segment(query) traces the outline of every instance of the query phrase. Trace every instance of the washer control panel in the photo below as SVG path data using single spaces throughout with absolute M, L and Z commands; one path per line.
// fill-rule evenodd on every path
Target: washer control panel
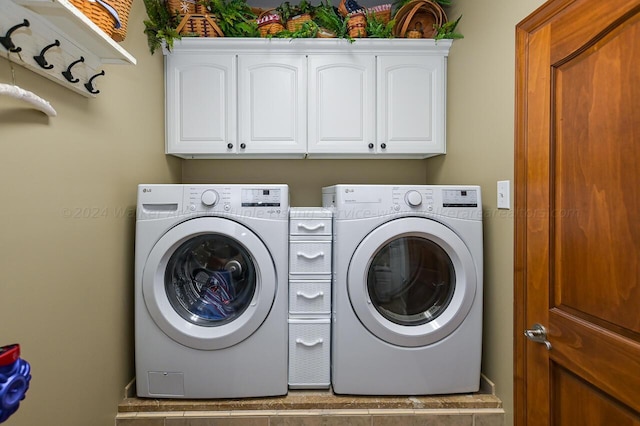
M 189 186 L 185 185 L 184 192 L 185 207 L 188 212 L 225 212 L 230 214 L 253 215 L 263 215 L 268 216 L 279 215 L 287 212 L 289 207 L 288 190 L 286 185 L 227 185 L 221 186 L 197 185 Z

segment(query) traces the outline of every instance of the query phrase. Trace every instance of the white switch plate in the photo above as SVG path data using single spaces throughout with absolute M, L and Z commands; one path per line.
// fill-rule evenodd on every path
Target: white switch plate
M 497 209 L 510 209 L 510 183 L 509 179 L 504 181 L 497 181 Z

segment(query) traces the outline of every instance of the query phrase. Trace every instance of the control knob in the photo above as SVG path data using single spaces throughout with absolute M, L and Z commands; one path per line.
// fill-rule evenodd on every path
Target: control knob
M 408 191 L 405 195 L 405 200 L 408 205 L 414 207 L 419 206 L 422 202 L 422 197 L 421 195 L 418 191 L 414 190 L 410 190 L 412 191 Z
M 211 207 L 215 205 L 217 203 L 218 199 L 218 195 L 216 191 L 212 190 L 207 190 L 202 193 L 201 198 L 201 202 L 206 206 Z

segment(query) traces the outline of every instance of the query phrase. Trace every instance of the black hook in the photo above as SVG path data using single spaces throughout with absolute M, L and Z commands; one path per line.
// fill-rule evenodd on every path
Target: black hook
M 105 71 L 103 69 L 101 72 L 94 75 L 90 78 L 88 82 L 84 85 L 87 90 L 93 94 L 97 94 L 101 91 L 94 89 L 92 82 L 96 77 L 105 75 Z
M 41 51 L 39 55 L 35 56 L 34 55 L 34 60 L 44 69 L 49 69 L 53 68 L 53 65 L 48 63 L 45 58 L 44 55 L 47 50 L 55 46 L 60 46 L 60 41 L 56 39 L 53 43 L 44 47 Z
M 77 60 L 73 62 L 68 66 L 67 70 L 62 72 L 62 74 L 67 80 L 68 81 L 72 83 L 76 83 L 80 80 L 76 78 L 75 78 L 71 72 L 71 68 L 75 65 L 85 60 L 83 56 L 82 56 Z
M 23 23 L 15 25 L 8 30 L 5 36 L 0 36 L 0 42 L 8 51 L 16 53 L 22 50 L 20 47 L 16 47 L 11 38 L 12 33 L 19 28 L 24 27 L 28 27 L 31 25 L 27 19 L 24 19 Z

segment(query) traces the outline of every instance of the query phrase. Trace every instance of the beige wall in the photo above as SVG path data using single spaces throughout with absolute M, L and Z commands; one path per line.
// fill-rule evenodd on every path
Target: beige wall
M 149 55 L 142 29 L 144 6 L 136 0 L 132 13 L 131 35 L 122 45 L 139 60 L 137 66 L 105 66 L 106 76 L 95 81 L 101 92 L 95 99 L 84 98 L 19 66 L 15 67 L 17 84 L 50 101 L 59 114 L 51 119 L 23 103 L 0 96 L 0 198 L 2 205 L 0 212 L 0 344 L 21 343 L 23 358 L 30 362 L 33 376 L 27 397 L 6 425 L 112 426 L 124 386 L 133 376 L 133 256 L 136 185 L 142 182 L 180 182 L 180 160 L 165 157 L 163 150 L 164 129 L 162 55 Z M 8 61 L 0 58 L 0 82 L 11 82 Z
M 513 231 L 514 219 L 513 210 L 496 210 L 496 186 L 498 180 L 510 180 L 513 209 L 514 142 L 515 25 L 542 4 L 543 0 L 502 0 L 496 1 L 454 0 L 455 7 L 450 13 L 451 17 L 463 16 L 458 27 L 466 38 L 453 42 L 448 64 L 447 155 L 426 161 L 427 179 L 430 183 L 474 183 L 482 186 L 485 241 L 485 272 L 483 372 L 496 384 L 497 393 L 503 401 L 507 415 L 507 424 L 512 424 L 513 412 Z
M 87 100 L 17 66 L 18 84 L 51 101 L 60 116 L 50 119 L 22 104 L 0 98 L 0 138 L 3 148 L 0 171 L 2 199 L 0 261 L 0 344 L 20 342 L 24 356 L 33 366 L 33 381 L 26 400 L 7 424 L 16 425 L 62 424 L 83 426 L 111 424 L 125 384 L 133 375 L 133 297 L 132 286 L 135 186 L 142 182 L 250 182 L 289 183 L 292 206 L 321 205 L 320 187 L 336 183 L 482 184 L 485 214 L 485 329 L 483 370 L 495 383 L 511 420 L 512 404 L 512 317 L 513 213 L 495 209 L 496 180 L 513 179 L 514 25 L 541 4 L 543 0 L 455 0 L 450 16 L 464 15 L 459 26 L 466 39 L 455 41 L 449 59 L 448 88 L 448 155 L 426 160 L 232 160 L 179 160 L 163 155 L 163 93 L 162 56 L 149 56 L 141 25 L 145 16 L 142 2 L 134 2 L 127 40 L 122 45 L 139 60 L 137 66 L 106 66 L 107 75 L 99 81 L 100 96 Z M 0 58 L 0 81 L 9 82 L 10 74 L 7 62 Z

